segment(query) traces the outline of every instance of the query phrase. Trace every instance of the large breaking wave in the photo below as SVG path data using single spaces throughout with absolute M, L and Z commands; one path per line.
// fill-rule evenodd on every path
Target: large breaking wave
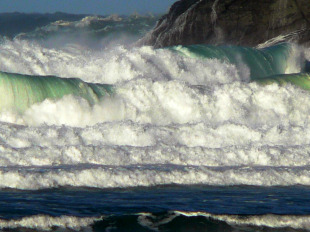
M 281 44 L 263 49 L 248 48 L 229 46 L 220 47 L 208 45 L 194 45 L 185 47 L 179 46 L 170 48 L 171 50 L 176 51 L 187 56 L 202 57 L 230 63 L 236 66 L 240 81 L 246 77 L 250 77 L 252 81 L 264 79 L 260 83 L 268 84 L 276 81 L 280 83 L 290 82 L 305 88 L 309 88 L 308 74 L 281 75 L 281 74 L 301 71 L 305 71 L 306 61 L 303 53 L 289 44 Z M 96 103 L 106 95 L 111 92 L 112 86 L 101 84 L 96 84 L 86 83 L 76 78 L 69 78 L 63 79 L 52 76 L 42 77 L 44 76 L 32 76 L 28 75 L 12 74 L 1 72 L 0 74 L 1 86 L 1 101 L 0 110 L 12 109 L 22 112 L 34 104 L 49 99 L 59 99 L 67 95 L 72 95 L 81 97 L 87 100 L 92 105 Z M 148 67 L 157 66 L 158 70 L 151 70 L 157 72 L 164 68 L 153 63 L 153 56 Z M 169 73 L 169 76 L 165 72 L 163 76 L 166 80 L 176 73 Z M 140 73 L 140 78 L 153 79 L 145 76 L 149 73 Z M 134 65 L 144 65 L 145 58 L 141 57 L 141 62 Z M 155 50 L 151 56 L 162 55 Z M 108 67 L 108 72 L 116 67 Z M 184 68 L 178 67 L 180 72 L 184 71 Z M 201 85 L 207 85 L 201 80 Z M 159 57 L 159 59 L 165 59 L 165 57 Z M 12 58 L 11 53 L 8 58 Z M 161 52 L 165 54 L 166 50 Z
M 26 89 L 15 90 L 11 88 L 16 76 L 31 86 L 30 80 L 37 78 L 40 88 L 50 81 L 59 90 L 68 90 L 69 95 L 47 95 L 35 104 L 21 103 L 9 103 L 22 112 L 6 109 L 1 112 L 0 137 L 0 184 L 0 188 L 35 189 L 68 186 L 84 186 L 101 188 L 114 187 L 147 186 L 170 184 L 245 185 L 269 186 L 274 185 L 310 185 L 309 165 L 309 138 L 310 93 L 304 89 L 308 84 L 309 74 L 289 74 L 303 71 L 304 57 L 309 58 L 309 51 L 288 44 L 263 50 L 239 48 L 220 48 L 232 56 L 199 59 L 178 54 L 172 49 L 154 49 L 150 47 L 132 48 L 118 47 L 95 51 L 76 46 L 69 46 L 59 49 L 47 48 L 35 43 L 14 40 L 1 43 L 0 67 L 3 72 L 24 74 L 20 75 L 1 73 L 3 80 L 8 84 L 5 89 L 14 93 L 11 97 L 17 100 Z M 113 96 L 92 97 L 99 94 L 95 88 L 103 87 L 103 95 L 111 91 L 101 84 L 113 84 Z M 278 75 L 262 79 L 263 64 L 272 66 L 267 74 Z M 30 99 L 40 93 L 35 90 L 39 87 L 34 83 L 34 89 L 24 94 Z M 89 90 L 86 95 L 80 94 L 80 84 Z M 33 77 L 41 75 L 52 75 L 61 77 Z M 248 62 L 241 55 L 250 53 Z M 65 86 L 73 81 L 73 89 Z M 184 47 L 176 49 L 184 54 Z M 236 62 L 231 62 L 233 56 L 237 56 Z M 74 76 L 81 79 L 69 79 Z M 257 78 L 260 82 L 251 82 Z M 302 82 L 295 83 L 296 78 Z
M 264 78 L 273 75 L 296 72 L 304 69 L 305 64 L 304 55 L 290 44 L 283 43 L 278 45 L 273 46 L 260 49 L 250 48 L 246 47 L 232 46 L 197 45 L 181 46 L 170 47 L 170 49 L 186 56 L 200 58 L 219 59 L 233 64 L 240 68 L 244 67 L 248 69 L 250 77 L 253 80 Z
M 24 111 L 34 104 L 45 100 L 46 99 L 60 99 L 67 95 L 72 95 L 81 97 L 87 100 L 91 105 L 99 102 L 101 98 L 112 93 L 112 86 L 110 85 L 86 83 L 79 79 L 75 78 L 60 78 L 53 76 L 34 76 L 15 74 L 0 72 L 0 110 L 5 110 L 12 109 L 20 112 Z

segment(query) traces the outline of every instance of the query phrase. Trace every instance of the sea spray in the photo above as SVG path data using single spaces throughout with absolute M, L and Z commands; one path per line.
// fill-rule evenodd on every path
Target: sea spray
M 47 48 L 35 42 L 30 42 L 17 40 L 11 41 L 6 40 L 4 44 L 0 44 L 0 69 L 5 72 L 44 76 L 51 75 L 61 77 L 74 77 L 79 78 L 86 82 L 95 83 L 115 84 L 139 78 L 143 78 L 155 80 L 170 80 L 175 79 L 185 81 L 195 85 L 204 85 L 212 83 L 229 83 L 240 80 L 236 68 L 233 64 L 225 63 L 219 60 L 199 60 L 177 55 L 169 50 L 155 49 L 151 47 L 131 48 L 127 48 L 123 46 L 116 46 L 112 48 L 100 50 L 90 50 L 80 46 L 67 46 L 61 49 L 56 50 L 51 48 Z

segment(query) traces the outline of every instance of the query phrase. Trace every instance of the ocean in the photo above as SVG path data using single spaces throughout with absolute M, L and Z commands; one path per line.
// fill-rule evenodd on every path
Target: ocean
M 180 46 L 156 49 L 150 46 L 137 46 L 139 39 L 152 29 L 160 16 L 77 16 L 62 14 L 46 15 L 37 20 L 38 14 L 22 15 L 15 13 L 11 15 L 0 15 L 8 22 L 22 20 L 20 24 L 3 29 L 0 40 L 0 231 L 113 231 L 132 232 L 161 231 L 165 232 L 240 231 L 310 231 L 310 102 L 310 76 L 309 71 L 310 49 L 295 44 L 267 42 L 255 48 L 231 46 L 198 45 Z

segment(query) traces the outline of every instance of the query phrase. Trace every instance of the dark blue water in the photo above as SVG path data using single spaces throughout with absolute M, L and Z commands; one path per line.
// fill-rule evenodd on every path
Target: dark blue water
M 166 186 L 164 187 L 121 189 L 107 189 L 103 190 L 93 189 L 62 189 L 31 191 L 1 190 L 0 195 L 1 202 L 0 207 L 0 217 L 3 219 L 14 219 L 32 215 L 44 214 L 53 216 L 72 215 L 81 217 L 107 215 L 122 215 L 143 212 L 150 212 L 155 213 L 175 210 L 192 212 L 199 211 L 215 214 L 254 215 L 272 214 L 291 215 L 310 215 L 310 188 L 301 186 L 289 187 L 250 187 L 246 186 L 230 187 L 188 186 Z

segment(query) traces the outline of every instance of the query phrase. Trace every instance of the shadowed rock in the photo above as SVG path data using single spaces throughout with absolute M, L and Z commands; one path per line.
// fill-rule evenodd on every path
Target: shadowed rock
M 156 47 L 162 47 L 182 44 L 183 45 L 203 43 L 214 44 L 228 44 L 248 46 L 255 46 L 273 38 L 278 37 L 276 41 L 294 41 L 301 44 L 310 45 L 310 0 L 201 0 L 182 0 L 173 4 L 168 14 L 162 17 L 153 31 L 146 35 L 139 43 L 145 45 L 152 45 Z

